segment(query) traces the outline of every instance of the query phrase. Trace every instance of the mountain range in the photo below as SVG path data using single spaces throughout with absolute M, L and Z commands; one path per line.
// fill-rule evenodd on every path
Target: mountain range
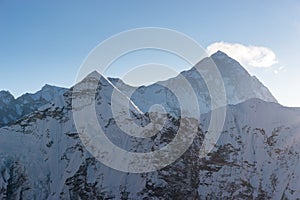
M 146 173 L 136 173 L 122 172 L 106 166 L 99 161 L 86 149 L 74 122 L 72 101 L 86 94 L 74 93 L 75 86 L 69 89 L 46 85 L 35 94 L 26 94 L 16 99 L 7 91 L 0 91 L 0 199 L 295 199 L 300 198 L 300 165 L 299 161 L 300 147 L 300 108 L 288 108 L 280 105 L 267 88 L 255 77 L 250 75 L 239 63 L 219 50 L 209 58 L 205 58 L 189 70 L 181 72 L 179 76 L 147 86 L 133 87 L 116 78 L 106 78 L 94 71 L 76 85 L 86 85 L 96 82 L 95 105 L 97 120 L 105 131 L 107 137 L 116 145 L 125 150 L 135 152 L 146 152 L 159 149 L 172 141 L 176 135 L 182 118 L 180 104 L 176 96 L 166 86 L 177 87 L 179 92 L 184 93 L 180 88 L 180 77 L 184 77 L 194 90 L 201 113 L 195 138 L 185 153 L 173 163 L 161 169 Z M 215 100 L 211 98 L 205 79 L 214 80 L 209 77 L 211 61 L 216 65 L 222 77 L 226 95 L 226 104 L 221 106 L 226 107 L 226 115 L 223 129 L 213 149 L 204 157 L 199 156 L 204 138 L 210 134 L 208 128 L 213 109 L 219 109 L 212 106 Z M 113 114 L 111 104 L 113 91 L 117 91 L 117 97 L 121 99 L 129 99 L 130 118 L 121 118 L 121 126 L 132 122 L 142 127 L 154 119 L 148 116 L 158 116 L 155 110 L 151 110 L 151 106 L 157 104 L 162 105 L 166 112 L 167 121 L 156 135 L 145 139 L 136 138 L 125 134 L 119 129 Z M 120 104 L 118 108 L 121 115 L 127 106 Z M 204 79 L 200 74 L 207 74 Z

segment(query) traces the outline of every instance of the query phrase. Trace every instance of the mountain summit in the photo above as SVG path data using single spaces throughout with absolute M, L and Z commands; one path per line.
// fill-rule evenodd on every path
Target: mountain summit
M 202 113 L 209 112 L 212 107 L 212 103 L 218 99 L 212 99 L 211 93 L 218 94 L 221 87 L 220 85 L 215 84 L 214 91 L 208 91 L 206 80 L 223 82 L 227 100 L 227 104 L 234 105 L 248 100 L 254 98 L 260 99 L 267 102 L 278 102 L 271 93 L 255 76 L 251 76 L 238 62 L 220 51 L 218 51 L 210 57 L 205 58 L 199 62 L 192 68 L 189 70 L 181 72 L 179 76 L 147 86 L 135 87 L 128 86 L 120 80 L 116 79 L 111 79 L 113 84 L 123 92 L 127 94 L 131 99 L 143 112 L 147 112 L 152 105 L 157 104 L 161 104 L 166 108 L 168 113 L 179 115 L 179 103 L 176 97 L 170 90 L 162 85 L 169 86 L 173 88 L 180 87 L 179 79 L 182 75 L 190 84 L 194 90 L 198 100 L 200 109 Z M 210 71 L 213 66 L 216 66 L 220 73 L 222 80 L 215 80 Z M 202 77 L 203 74 L 206 77 Z
M 1 103 L 6 105 L 10 103 L 15 99 L 13 95 L 8 91 L 3 91 L 5 90 L 1 91 L 0 92 L 0 105 Z
M 255 98 L 261 99 L 268 102 L 277 102 L 277 101 L 268 89 L 268 88 L 263 85 L 255 76 L 251 76 L 243 66 L 238 62 L 221 51 L 218 51 L 212 55 L 211 54 L 211 58 L 214 62 L 218 68 L 221 74 L 226 88 L 227 94 L 229 98 L 229 104 L 234 104 L 242 102 L 248 99 Z
M 124 83 L 118 84 L 118 79 L 107 79 L 96 72 L 92 73 L 71 89 L 56 88 L 51 86 L 46 86 L 40 91 L 34 94 L 27 94 L 15 100 L 6 92 L 0 92 L 0 95 L 9 106 L 2 110 L 1 120 L 11 116 L 21 116 L 19 120 L 10 119 L 10 123 L 0 129 L 0 199 L 141 199 L 298 199 L 300 195 L 299 183 L 300 177 L 300 109 L 284 107 L 278 104 L 273 96 L 256 78 L 251 76 L 240 64 L 222 52 L 218 52 L 210 58 L 204 59 L 191 69 L 180 73 L 190 84 L 195 92 L 200 106 L 204 110 L 196 123 L 196 132 L 191 144 L 181 157 L 169 165 L 156 171 L 138 174 L 118 171 L 107 166 L 97 160 L 85 146 L 85 142 L 99 141 L 99 145 L 107 145 L 107 141 L 99 140 L 98 132 L 94 131 L 94 138 L 86 138 L 80 139 L 82 130 L 94 130 L 92 121 L 98 121 L 110 143 L 127 152 L 144 153 L 162 149 L 176 138 L 180 125 L 185 130 L 191 125 L 188 120 L 181 121 L 182 117 L 178 111 L 178 99 L 166 86 L 177 87 L 181 93 L 187 93 L 180 85 L 179 76 L 174 78 L 148 86 L 133 88 Z M 204 80 L 216 81 L 210 76 L 209 70 L 213 63 L 217 66 L 222 76 L 227 96 L 227 103 L 226 108 L 227 112 L 222 131 L 212 150 L 203 157 L 199 156 L 202 150 L 203 140 L 216 130 L 209 131 L 211 116 L 211 99 Z M 157 120 L 156 115 L 148 111 L 153 104 L 161 104 L 167 112 L 166 119 L 157 133 L 146 138 L 134 137 L 121 131 L 121 127 L 125 128 L 130 124 L 135 124 L 137 128 L 147 126 L 150 120 Z M 87 97 L 93 97 L 92 101 L 87 101 L 87 106 L 91 106 L 97 116 L 93 120 L 90 113 L 83 116 L 88 122 L 76 129 L 74 112 L 81 112 L 82 107 L 71 107 L 74 98 L 80 101 Z M 117 101 L 115 106 L 117 115 L 113 115 L 111 102 L 113 89 L 116 93 Z M 124 163 L 119 154 L 114 153 L 108 161 L 116 161 L 123 167 Z M 151 163 L 157 164 L 163 160 L 153 159 Z M 122 118 L 126 108 L 131 113 Z M 107 153 L 104 151 L 98 151 L 100 156 Z M 167 159 L 171 156 L 164 156 L 163 161 Z M 199 75 L 199 69 L 202 73 L 205 77 Z M 95 90 L 89 90 L 92 84 Z M 184 99 L 189 104 L 191 99 Z M 130 129 L 134 134 L 137 129 Z
M 189 70 L 183 72 L 177 77 L 164 81 L 152 84 L 148 86 L 134 87 L 127 85 L 119 79 L 110 78 L 106 79 L 109 83 L 120 89 L 120 91 L 129 97 L 138 108 L 143 112 L 148 112 L 151 106 L 155 104 L 159 104 L 163 105 L 168 113 L 178 116 L 180 112 L 179 103 L 175 95 L 167 88 L 162 85 L 180 89 L 179 76 L 183 76 L 190 84 L 194 90 L 198 100 L 200 109 L 203 114 L 210 111 L 212 107 L 212 101 L 210 92 L 218 93 L 219 87 L 213 88 L 216 91 L 208 91 L 206 83 L 204 79 L 209 79 L 210 73 L 209 73 L 211 65 L 216 65 L 221 75 L 224 85 L 228 104 L 234 105 L 245 101 L 249 99 L 256 98 L 269 102 L 278 102 L 271 93 L 255 76 L 251 76 L 238 62 L 230 57 L 222 51 L 218 51 L 211 56 L 202 60 Z M 21 118 L 22 117 L 53 101 L 57 96 L 61 96 L 67 91 L 67 89 L 49 85 L 45 85 L 41 90 L 33 94 L 25 94 L 16 99 L 7 91 L 0 91 L 0 127 Z M 98 72 L 94 71 L 86 77 L 103 77 Z M 208 77 L 202 77 L 199 73 L 200 71 Z

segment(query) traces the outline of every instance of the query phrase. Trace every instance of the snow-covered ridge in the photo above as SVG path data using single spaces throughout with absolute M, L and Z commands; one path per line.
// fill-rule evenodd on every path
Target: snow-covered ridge
M 274 199 L 281 197 L 292 199 L 299 197 L 300 191 L 298 184 L 300 176 L 299 166 L 300 144 L 299 138 L 300 126 L 300 109 L 287 108 L 275 103 L 270 103 L 257 99 L 251 99 L 237 105 L 228 106 L 228 110 L 224 128 L 215 148 L 205 157 L 201 159 L 197 156 L 200 150 L 202 138 L 205 136 L 211 113 L 203 114 L 199 126 L 199 131 L 192 145 L 186 153 L 174 163 L 167 167 L 155 172 L 143 174 L 122 173 L 107 167 L 95 159 L 84 147 L 73 124 L 71 108 L 67 106 L 59 107 L 53 104 L 45 110 L 34 112 L 13 125 L 0 129 L 0 168 L 2 172 L 0 176 L 0 198 L 20 198 L 31 199 L 35 197 L 42 199 L 92 199 L 96 198 L 129 199 L 141 199 L 146 197 L 156 199 L 162 198 L 169 199 L 175 198 L 196 199 L 210 198 L 215 199 L 230 199 L 235 198 L 251 199 L 255 198 Z M 99 122 L 106 130 L 111 141 L 126 150 L 142 152 L 148 149 L 160 148 L 170 141 L 176 132 L 177 120 L 172 118 L 166 128 L 154 138 L 144 141 L 134 139 L 119 133 L 109 116 L 103 109 L 109 109 L 109 100 L 105 94 L 111 86 L 105 81 L 99 84 L 99 89 L 96 97 Z M 68 91 L 65 95 L 65 102 L 69 101 L 71 97 Z M 141 122 L 136 118 L 137 122 Z
M 23 102 L 28 99 L 39 102 L 41 100 L 43 106 L 5 127 L 0 128 L 0 199 L 187 199 L 295 199 L 300 198 L 300 135 L 300 108 L 287 108 L 279 105 L 269 91 L 256 79 L 252 77 L 236 62 L 220 51 L 212 57 L 224 78 L 228 102 L 225 123 L 219 139 L 212 151 L 201 159 L 199 155 L 204 137 L 211 133 L 207 131 L 210 120 L 209 97 L 200 75 L 196 73 L 195 68 L 181 73 L 193 86 L 202 109 L 207 109 L 199 118 L 199 125 L 196 136 L 190 148 L 177 160 L 172 164 L 155 172 L 138 174 L 120 172 L 104 165 L 96 159 L 85 147 L 74 124 L 72 102 L 72 98 L 80 98 L 82 94 L 73 88 L 59 90 L 58 95 L 56 89 L 47 86 L 35 96 L 23 98 Z M 176 100 L 167 89 L 156 84 L 145 87 L 133 88 L 123 83 L 119 85 L 117 79 L 108 79 L 94 72 L 78 84 L 97 84 L 96 91 L 83 91 L 95 95 L 95 107 L 97 119 L 109 139 L 116 145 L 125 150 L 135 152 L 146 152 L 159 149 L 168 144 L 173 139 L 177 132 L 179 124 L 179 119 Z M 137 125 L 144 126 L 149 122 L 148 108 L 154 103 L 159 103 L 165 106 L 167 113 L 167 122 L 164 126 L 155 136 L 145 139 L 140 139 L 124 134 L 118 127 L 115 120 L 117 116 L 113 116 L 111 110 L 111 95 L 113 89 L 117 92 L 117 97 L 129 100 L 131 114 L 130 118 L 121 118 L 121 124 L 125 125 L 133 122 Z M 200 70 L 209 70 L 209 61 L 205 58 L 195 66 Z M 167 80 L 168 84 L 177 84 L 176 78 Z M 125 106 L 121 102 L 117 107 L 122 113 Z M 133 89 L 137 90 L 130 98 L 126 95 Z M 53 99 L 46 99 L 53 94 Z M 176 115 L 171 115 L 172 110 Z
M 270 92 L 256 77 L 252 77 L 239 63 L 222 52 L 218 51 L 209 58 L 206 58 L 202 60 L 190 70 L 182 72 L 180 75 L 186 78 L 194 90 L 198 100 L 201 113 L 210 112 L 212 100 L 203 77 L 199 74 L 198 70 L 204 73 L 209 72 L 209 68 L 215 63 L 222 76 L 226 92 L 227 100 L 227 104 L 237 104 L 252 98 L 258 98 L 268 102 L 277 102 Z M 142 112 L 147 112 L 153 104 L 159 104 L 163 105 L 168 113 L 178 116 L 180 112 L 180 108 L 177 97 L 171 91 L 162 85 L 177 87 L 179 83 L 179 76 L 165 81 L 156 83 L 148 86 L 134 87 L 127 85 L 119 79 L 115 78 L 107 78 L 110 82 L 131 99 Z M 2 91 L 0 93 L 0 127 L 21 118 L 26 115 L 51 102 L 58 97 L 61 97 L 68 89 L 47 85 L 45 85 L 41 90 L 33 94 L 25 94 L 16 99 L 8 92 Z M 219 88 L 215 88 L 217 93 Z M 132 95 L 128 95 L 133 91 L 134 91 Z
M 239 63 L 222 52 L 218 51 L 209 58 L 206 58 L 202 60 L 189 70 L 181 72 L 179 76 L 147 86 L 133 87 L 127 85 L 119 79 L 110 79 L 113 84 L 130 97 L 133 102 L 144 112 L 147 112 L 153 104 L 162 104 L 167 110 L 167 112 L 178 115 L 180 106 L 176 97 L 170 90 L 162 85 L 176 87 L 180 86 L 179 81 L 182 76 L 188 81 L 194 90 L 198 100 L 201 112 L 203 113 L 211 111 L 211 103 L 217 99 L 211 99 L 211 92 L 217 94 L 221 86 L 212 88 L 216 91 L 208 91 L 208 90 L 205 80 L 214 81 L 210 73 L 210 69 L 215 65 L 216 65 L 221 75 L 224 84 L 227 100 L 227 104 L 237 104 L 253 98 L 257 98 L 269 102 L 278 102 L 271 93 L 256 77 L 252 77 Z M 199 72 L 206 75 L 206 77 L 202 77 Z M 128 95 L 134 91 L 132 95 Z
M 27 93 L 15 99 L 13 95 L 12 95 L 7 91 L 0 91 L 0 127 L 8 124 L 15 121 L 28 114 L 37 110 L 41 107 L 52 102 L 56 98 L 62 96 L 67 90 L 66 88 L 62 88 L 54 86 L 45 85 L 41 90 L 33 94 Z

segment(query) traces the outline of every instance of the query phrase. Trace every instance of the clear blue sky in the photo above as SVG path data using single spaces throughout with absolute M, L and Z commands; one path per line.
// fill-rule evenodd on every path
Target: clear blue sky
M 26 92 L 34 92 L 41 88 L 45 83 L 68 87 L 74 84 L 77 72 L 82 62 L 91 50 L 102 41 L 115 34 L 128 29 L 143 27 L 163 27 L 173 29 L 187 34 L 205 47 L 212 43 L 221 41 L 246 45 L 264 46 L 270 48 L 277 56 L 279 63 L 270 68 L 248 68 L 251 74 L 256 75 L 271 91 L 282 104 L 289 106 L 300 106 L 300 93 L 298 88 L 300 84 L 300 2 L 296 1 L 242 1 L 179 1 L 172 0 L 160 1 L 156 0 L 148 1 L 134 0 L 128 1 L 80 1 L 76 0 L 62 1 L 55 0 L 43 1 L 0 0 L 0 89 L 10 90 L 14 95 L 18 96 Z

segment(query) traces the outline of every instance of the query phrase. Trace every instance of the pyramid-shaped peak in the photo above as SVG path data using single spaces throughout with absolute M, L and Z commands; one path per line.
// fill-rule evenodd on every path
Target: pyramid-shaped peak
M 107 79 L 97 71 L 95 70 L 91 72 L 85 76 L 84 75 L 83 79 L 79 82 L 84 81 L 84 82 L 90 80 L 94 80 Z
M 225 53 L 222 51 L 219 50 L 210 56 L 213 58 L 229 58 L 229 56 Z
M 93 71 L 86 76 L 101 76 L 101 74 L 96 70 Z
M 101 85 L 112 85 L 108 79 L 109 78 L 107 78 L 103 75 L 98 72 L 98 71 L 95 70 L 91 72 L 87 75 L 80 81 L 78 82 L 79 84 L 82 83 L 92 83 L 96 84 L 101 83 Z
M 95 70 L 93 71 L 86 76 L 88 77 L 99 78 L 103 76 L 97 71 Z

